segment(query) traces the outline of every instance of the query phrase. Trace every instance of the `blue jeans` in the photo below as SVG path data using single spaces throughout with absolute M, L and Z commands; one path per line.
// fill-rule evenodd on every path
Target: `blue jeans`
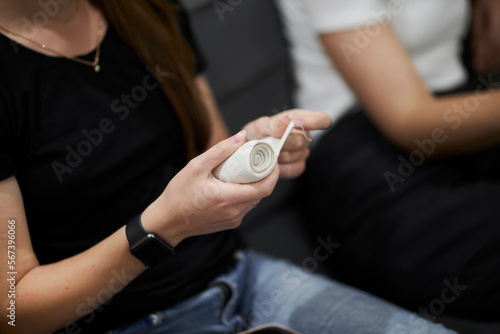
M 150 315 L 129 326 L 111 331 L 108 334 L 135 334 L 139 333 L 158 334 L 185 334 L 234 333 L 268 323 L 278 323 L 305 334 L 336 333 L 426 333 L 454 333 L 439 325 L 429 322 L 418 316 L 365 293 L 318 275 L 303 270 L 285 261 L 277 260 L 261 254 L 250 251 L 240 251 L 235 254 L 235 264 L 225 273 L 213 281 L 210 287 L 197 295 L 170 308 Z

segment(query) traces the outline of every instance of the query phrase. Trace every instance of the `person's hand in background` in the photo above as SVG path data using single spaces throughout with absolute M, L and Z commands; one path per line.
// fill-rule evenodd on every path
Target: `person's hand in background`
M 473 0 L 473 14 L 471 30 L 472 68 L 478 74 L 485 74 L 500 71 L 500 0 Z
M 280 169 L 280 177 L 293 178 L 299 176 L 304 172 L 306 164 L 306 160 L 310 153 L 309 146 L 311 142 L 309 131 L 329 128 L 331 124 L 331 118 L 325 113 L 299 109 L 285 111 L 273 116 L 269 116 L 261 117 L 245 125 L 243 129 L 247 131 L 247 140 L 261 139 L 267 136 L 272 136 L 280 139 L 292 119 L 295 123 L 295 127 L 290 134 L 283 147 L 278 158 L 278 162 Z

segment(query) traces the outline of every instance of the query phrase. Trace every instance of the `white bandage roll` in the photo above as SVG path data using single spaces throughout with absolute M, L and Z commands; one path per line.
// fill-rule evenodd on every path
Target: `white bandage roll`
M 253 140 L 246 143 L 241 147 L 231 156 L 220 165 L 214 169 L 213 174 L 219 179 L 226 182 L 239 183 L 252 183 L 263 179 L 271 173 L 278 159 L 279 154 L 283 145 L 294 126 L 293 120 L 291 121 L 281 139 L 271 137 L 267 137 L 260 140 Z

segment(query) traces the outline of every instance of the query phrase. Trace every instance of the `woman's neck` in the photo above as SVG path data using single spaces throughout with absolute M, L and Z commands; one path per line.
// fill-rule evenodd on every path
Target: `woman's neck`
M 0 22 L 11 25 L 17 25 L 28 22 L 36 26 L 43 25 L 48 25 L 66 23 L 72 20 L 77 14 L 84 0 L 48 0 L 44 1 L 26 0 L 0 0 Z
M 71 57 L 87 53 L 94 49 L 97 43 L 96 37 L 100 34 L 101 38 L 106 26 L 101 14 L 98 9 L 94 7 L 86 0 L 47 0 L 43 1 L 27 0 L 0 0 L 0 26 L 4 28 L 0 32 L 20 44 L 35 51 L 52 56 L 59 55 L 39 46 L 44 44 L 52 50 L 57 50 L 59 54 L 63 54 Z

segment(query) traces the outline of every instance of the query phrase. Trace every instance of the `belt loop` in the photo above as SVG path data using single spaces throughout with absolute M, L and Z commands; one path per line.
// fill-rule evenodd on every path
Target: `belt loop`
M 223 307 L 225 307 L 230 299 L 232 295 L 231 289 L 230 288 L 226 283 L 222 282 L 218 282 L 214 285 L 219 286 L 224 295 L 224 298 Z

